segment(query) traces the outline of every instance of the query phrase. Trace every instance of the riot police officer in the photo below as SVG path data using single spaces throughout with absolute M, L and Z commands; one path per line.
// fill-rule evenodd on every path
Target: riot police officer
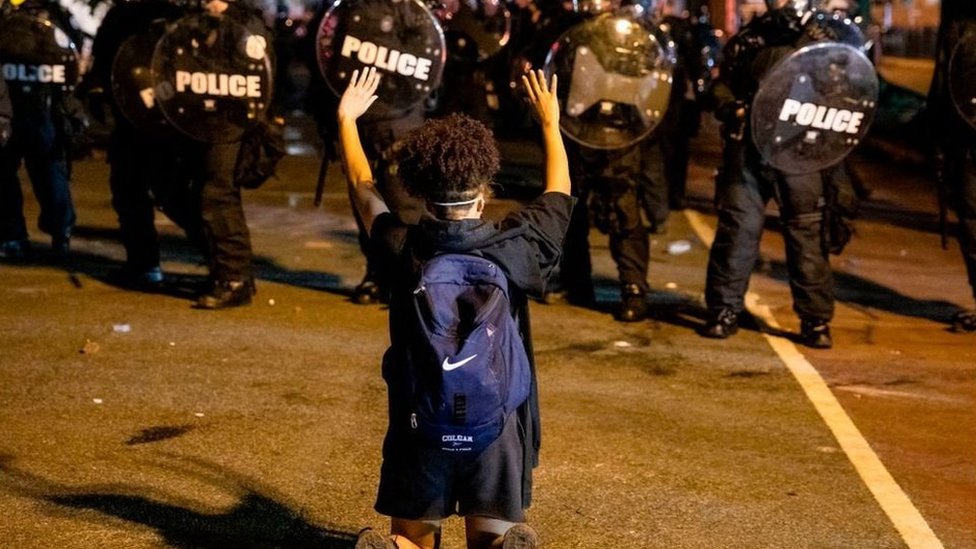
M 805 26 L 807 0 L 767 0 L 768 12 L 752 20 L 729 41 L 724 50 L 720 79 L 715 89 L 717 102 L 716 117 L 722 122 L 723 160 L 716 182 L 716 200 L 718 223 L 715 240 L 709 255 L 705 295 L 709 316 L 701 335 L 714 338 L 726 338 L 736 333 L 750 275 L 757 261 L 767 202 L 773 198 L 779 203 L 794 310 L 801 319 L 800 343 L 815 348 L 828 348 L 832 346 L 829 324 L 834 312 L 833 280 L 822 235 L 824 199 L 823 181 L 820 173 L 788 174 L 774 168 L 764 160 L 751 139 L 748 110 L 758 88 L 758 81 L 778 60 L 804 44 L 821 38 L 819 31 Z
M 976 89 L 971 82 L 952 82 L 953 77 L 950 73 L 950 63 L 963 67 L 973 67 L 976 63 L 976 4 L 969 2 L 944 2 L 942 6 L 935 74 L 932 83 L 928 105 L 932 115 L 933 131 L 942 160 L 942 177 L 940 183 L 944 188 L 943 194 L 957 214 L 959 243 L 967 271 L 970 286 L 976 300 L 976 117 L 970 100 L 976 96 Z M 960 310 L 951 319 L 952 329 L 957 332 L 976 332 L 976 309 Z M 968 86 L 972 91 L 960 89 L 952 90 L 953 84 Z
M 202 309 L 220 309 L 250 304 L 256 290 L 252 268 L 253 255 L 249 233 L 243 208 L 241 190 L 234 182 L 234 171 L 240 149 L 240 142 L 226 143 L 193 143 L 188 153 L 192 185 L 199 189 L 200 211 L 206 256 L 209 261 L 209 288 L 199 296 L 195 306 Z M 213 16 L 229 18 L 249 28 L 256 34 L 265 34 L 265 44 L 272 44 L 270 33 L 259 13 L 240 2 L 219 0 L 204 1 L 204 9 Z
M 208 287 L 198 297 L 196 307 L 204 309 L 219 309 L 249 304 L 255 291 L 250 237 L 242 205 L 241 190 L 234 182 L 234 171 L 241 143 L 207 143 L 189 139 L 174 130 L 151 132 L 128 123 L 115 105 L 116 124 L 110 145 L 112 204 L 119 218 L 122 240 L 127 256 L 125 265 L 116 275 L 119 282 L 144 289 L 156 289 L 163 283 L 158 240 L 153 220 L 156 206 L 181 227 L 201 249 L 209 264 Z M 149 30 L 154 20 L 173 20 L 186 13 L 185 7 L 161 0 L 118 4 L 106 17 L 95 43 L 95 72 L 106 84 L 116 52 L 129 35 Z M 214 17 L 227 17 L 259 33 L 266 30 L 257 13 L 238 3 L 210 0 L 202 5 Z
M 611 256 L 616 264 L 620 286 L 620 302 L 615 311 L 616 319 L 623 322 L 635 322 L 647 318 L 648 269 L 650 254 L 649 230 L 662 230 L 669 213 L 663 147 L 666 122 L 657 118 L 642 136 L 623 140 L 608 147 L 598 139 L 588 142 L 588 138 L 574 138 L 578 143 L 569 144 L 573 192 L 586 207 L 576 208 L 566 237 L 556 292 L 547 295 L 547 300 L 566 299 L 573 304 L 590 307 L 595 301 L 592 281 L 588 239 L 590 223 L 608 237 Z M 614 12 L 613 18 L 601 15 L 578 24 L 562 37 L 559 42 L 584 36 L 598 44 L 607 38 L 598 31 L 588 29 L 601 27 L 600 21 L 630 21 L 646 29 L 652 14 L 640 6 L 631 5 Z M 669 85 L 666 91 L 660 91 L 656 98 L 661 100 L 652 110 L 667 114 L 675 97 L 680 100 L 683 94 Z M 672 58 L 663 47 L 656 62 L 671 68 Z M 594 2 L 587 5 L 619 9 L 619 3 Z M 589 135 L 616 135 L 612 132 L 599 131 Z M 654 44 L 665 42 L 655 36 Z M 569 49 L 579 51 L 573 43 Z M 604 51 L 611 50 L 604 47 L 594 47 Z M 565 18 L 571 22 L 573 13 Z
M 66 81 L 64 86 L 38 84 L 28 77 L 24 80 L 14 79 L 7 83 L 14 114 L 10 126 L 10 139 L 0 150 L 0 257 L 15 259 L 24 257 L 29 248 L 28 234 L 23 213 L 23 198 L 17 173 L 20 165 L 24 163 L 35 195 L 40 205 L 39 228 L 50 235 L 52 250 L 63 259 L 68 253 L 71 234 L 76 218 L 69 185 L 70 173 L 70 141 L 74 130 L 70 88 L 75 83 Z M 43 0 L 27 0 L 16 8 L 4 7 L 4 17 L 16 12 L 29 14 L 54 23 L 61 37 L 65 35 L 75 44 L 80 43 L 81 37 L 66 11 L 56 3 Z M 77 66 L 64 69 L 66 73 L 76 75 L 78 70 Z M 5 77 L 18 72 L 4 70 Z

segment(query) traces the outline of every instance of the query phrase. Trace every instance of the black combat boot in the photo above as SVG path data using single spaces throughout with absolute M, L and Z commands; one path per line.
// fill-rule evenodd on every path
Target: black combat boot
M 0 259 L 4 259 L 16 261 L 25 259 L 30 249 L 29 241 L 25 240 L 10 240 L 8 241 L 0 242 Z
M 808 347 L 819 349 L 828 349 L 832 347 L 832 339 L 827 321 L 819 319 L 808 319 L 801 320 L 800 343 Z
M 64 235 L 52 238 L 52 250 L 56 255 L 60 255 L 64 256 L 70 253 L 70 235 Z
M 713 313 L 702 330 L 701 335 L 711 338 L 720 339 L 725 339 L 735 334 L 738 330 L 738 314 L 731 309 L 727 308 L 723 308 Z
M 195 308 L 214 310 L 249 305 L 256 290 L 253 279 L 245 280 L 219 280 L 214 283 L 212 289 L 198 298 Z
M 382 297 L 382 293 L 378 284 L 368 275 L 354 288 L 353 301 L 358 304 L 365 305 L 377 303 L 381 302 Z
M 635 322 L 643 320 L 647 317 L 648 308 L 646 296 L 646 292 L 637 284 L 625 284 L 621 290 L 621 302 L 618 314 L 618 320 L 624 322 Z
M 958 333 L 971 332 L 976 331 L 976 310 L 964 310 L 956 313 L 952 318 L 952 325 L 951 330 Z
M 109 282 L 124 288 L 148 292 L 153 292 L 162 290 L 165 284 L 165 275 L 158 265 L 147 267 L 139 267 L 126 263 L 121 267 L 110 272 L 108 276 Z

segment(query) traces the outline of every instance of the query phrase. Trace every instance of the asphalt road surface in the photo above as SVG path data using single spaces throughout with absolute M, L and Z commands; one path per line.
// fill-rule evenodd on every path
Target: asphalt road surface
M 696 141 L 690 210 L 672 214 L 667 233 L 653 237 L 651 273 L 653 320 L 619 324 L 610 315 L 618 290 L 604 235 L 591 234 L 599 305 L 594 311 L 565 305 L 532 304 L 543 417 L 543 448 L 529 520 L 549 548 L 976 548 L 976 335 L 948 333 L 946 319 L 959 307 L 973 306 L 958 249 L 940 250 L 933 193 L 922 175 L 888 158 L 861 154 L 856 166 L 873 191 L 852 244 L 834 260 L 839 299 L 833 351 L 814 351 L 793 345 L 789 336 L 797 330 L 784 273 L 783 246 L 772 214 L 749 299 L 756 319 L 731 340 L 715 341 L 699 337 L 707 246 L 714 223 L 711 176 L 718 159 L 714 140 Z M 171 547 L 180 548 L 349 548 L 362 526 L 386 527 L 386 519 L 373 511 L 387 398 L 378 363 L 388 341 L 385 309 L 354 304 L 347 297 L 364 272 L 353 222 L 337 170 L 331 170 L 323 208 L 311 205 L 318 158 L 308 154 L 287 157 L 279 178 L 245 197 L 256 256 L 259 292 L 253 306 L 218 312 L 191 309 L 193 285 L 206 274 L 199 257 L 177 228 L 159 216 L 165 269 L 173 282 L 163 294 L 138 293 L 113 286 L 106 275 L 123 260 L 107 188 L 107 166 L 98 158 L 77 163 L 73 190 L 80 217 L 69 270 L 51 261 L 43 234 L 31 233 L 38 253 L 30 263 L 0 264 L 0 546 L 15 548 Z M 455 519 L 446 523 L 444 548 L 463 547 L 462 523 Z M 517 204 L 506 198 L 489 211 L 494 216 Z M 668 253 L 679 240 L 690 244 L 688 252 Z M 33 222 L 37 205 L 28 197 L 28 214 Z

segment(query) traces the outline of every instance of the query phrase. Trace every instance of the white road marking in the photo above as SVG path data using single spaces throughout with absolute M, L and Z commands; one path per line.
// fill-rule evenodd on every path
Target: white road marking
M 817 371 L 791 341 L 764 332 L 764 337 L 793 375 L 831 431 L 866 485 L 909 547 L 913 549 L 942 549 L 943 545 L 926 521 L 875 453 Z M 750 293 L 746 298 L 746 305 L 751 314 L 760 322 L 777 331 L 781 328 L 767 306 L 759 304 L 755 294 Z M 697 212 L 686 209 L 685 214 L 692 228 L 709 249 L 714 241 L 715 232 Z

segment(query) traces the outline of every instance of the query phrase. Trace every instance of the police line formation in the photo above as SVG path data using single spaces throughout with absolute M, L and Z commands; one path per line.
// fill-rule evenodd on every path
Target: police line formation
M 834 299 L 828 256 L 843 249 L 857 204 L 845 158 L 867 135 L 877 106 L 879 82 L 867 53 L 871 46 L 846 0 L 766 0 L 769 8 L 721 45 L 704 7 L 691 14 L 683 0 L 642 0 L 632 4 L 594 0 L 542 4 L 498 1 L 344 0 L 323 6 L 309 27 L 308 63 L 316 69 L 310 92 L 326 149 L 319 185 L 327 162 L 336 157 L 335 105 L 354 72 L 373 66 L 380 74 L 377 104 L 360 122 L 380 192 L 403 219 L 416 222 L 426 206 L 405 192 L 390 159 L 398 139 L 430 117 L 460 110 L 485 121 L 499 133 L 520 131 L 531 125 L 519 78 L 531 66 L 559 76 L 560 126 L 568 146 L 577 206 L 566 242 L 562 267 L 547 296 L 586 306 L 594 302 L 586 238 L 591 223 L 607 234 L 622 286 L 617 319 L 634 322 L 647 316 L 648 233 L 663 231 L 669 210 L 683 208 L 689 142 L 703 110 L 712 110 L 720 122 L 725 153 L 716 181 L 717 235 L 707 264 L 705 337 L 724 338 L 736 333 L 769 199 L 780 201 L 794 309 L 801 319 L 800 343 L 829 348 Z M 268 178 L 284 152 L 280 120 L 271 114 L 276 72 L 276 39 L 265 14 L 239 0 L 134 0 L 87 5 L 88 30 L 79 30 L 63 5 L 42 0 L 22 0 L 3 4 L 0 46 L 5 101 L 14 111 L 3 113 L 1 254 L 10 261 L 30 253 L 17 170 L 22 160 L 41 205 L 39 228 L 50 235 L 55 252 L 66 256 L 75 219 L 70 193 L 70 140 L 82 127 L 83 97 L 91 114 L 113 121 L 109 143 L 110 187 L 127 257 L 116 276 L 122 284 L 151 289 L 164 283 L 153 219 L 158 209 L 186 230 L 208 261 L 210 276 L 196 306 L 213 309 L 249 304 L 255 291 L 249 234 L 241 203 L 241 188 L 254 188 Z M 944 97 L 937 98 L 970 143 L 976 114 L 970 83 L 976 62 L 974 41 L 956 37 L 943 62 Z M 360 225 L 368 272 L 354 294 L 358 303 L 386 300 L 389 286 L 366 252 L 365 226 Z M 970 279 L 974 283 L 973 204 L 961 203 L 961 236 Z M 967 161 L 956 152 L 944 172 L 966 182 Z M 952 321 L 958 331 L 976 330 L 976 313 L 962 310 Z

